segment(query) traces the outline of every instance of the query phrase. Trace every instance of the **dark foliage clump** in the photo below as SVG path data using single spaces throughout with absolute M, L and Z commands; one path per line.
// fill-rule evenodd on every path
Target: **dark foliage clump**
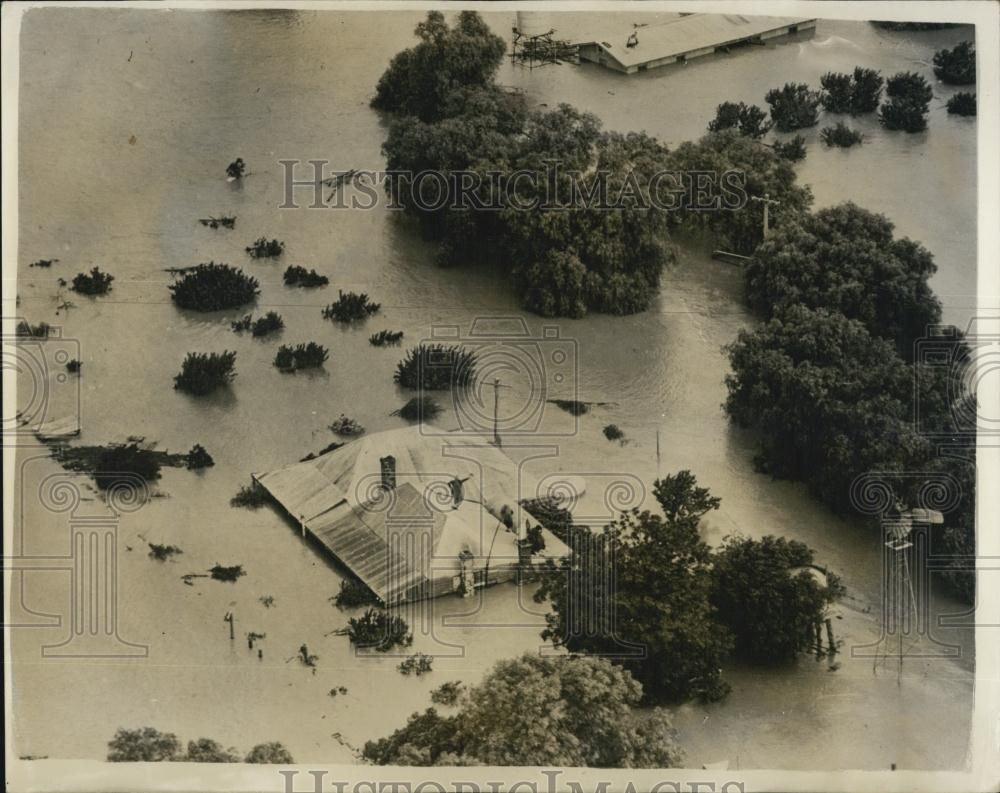
M 284 248 L 284 243 L 276 239 L 269 240 L 265 237 L 260 237 L 244 250 L 253 258 L 277 258 L 282 255 Z
M 843 148 L 848 148 L 861 143 L 864 139 L 864 135 L 858 131 L 852 129 L 842 122 L 838 122 L 835 126 L 822 128 L 820 135 L 823 142 L 829 147 L 835 146 Z
M 343 609 L 377 605 L 380 601 L 373 591 L 359 579 L 353 576 L 342 578 L 339 592 L 331 600 L 337 608 Z
M 962 116 L 977 116 L 977 98 L 975 93 L 963 92 L 958 92 L 947 100 L 947 113 Z
M 123 728 L 119 728 L 108 745 L 109 749 L 107 757 L 108 762 L 152 762 L 177 760 L 181 752 L 181 745 L 176 735 L 172 733 L 163 733 L 150 726 L 133 730 Z
M 408 646 L 412 643 L 412 635 L 408 625 L 403 618 L 380 609 L 370 608 L 359 617 L 351 617 L 348 622 L 347 633 L 352 643 L 361 648 L 373 648 L 380 652 L 387 652 L 397 645 Z
M 234 332 L 241 333 L 251 329 L 253 322 L 252 314 L 247 314 L 239 319 L 231 322 L 231 327 Z
M 829 72 L 822 75 L 820 81 L 822 88 L 821 100 L 825 111 L 833 113 L 850 113 L 852 106 L 852 79 L 850 74 Z
M 214 465 L 214 460 L 203 446 L 199 444 L 195 444 L 187 454 L 186 467 L 191 470 L 203 469 Z
M 968 85 L 976 82 L 976 55 L 974 45 L 969 41 L 964 41 L 951 49 L 943 49 L 936 52 L 933 58 L 934 72 L 939 79 L 946 83 L 956 85 Z
M 400 408 L 391 415 L 397 415 L 406 420 L 412 422 L 420 422 L 432 420 L 442 412 L 442 408 L 438 402 L 429 396 L 421 396 L 411 398 Z
M 917 32 L 932 31 L 955 27 L 956 23 L 903 22 L 896 21 L 871 21 L 873 25 L 883 29 L 895 31 L 912 31 Z
M 433 657 L 423 653 L 417 653 L 408 657 L 398 665 L 398 669 L 402 674 L 407 676 L 414 675 L 418 677 L 423 675 L 432 671 L 433 665 Z
M 364 433 L 365 429 L 360 423 L 344 414 L 340 414 L 340 416 L 332 422 L 329 426 L 330 431 L 341 436 L 355 436 Z
M 234 507 L 243 507 L 255 510 L 265 505 L 269 501 L 269 496 L 266 490 L 260 485 L 256 481 L 252 481 L 250 485 L 245 485 L 241 487 L 237 494 L 230 499 L 230 505 Z
M 766 95 L 765 99 L 771 108 L 771 116 L 778 130 L 782 132 L 787 132 L 802 128 L 814 126 L 817 122 L 821 96 L 819 92 L 810 90 L 807 84 L 786 83 L 781 89 L 771 89 Z
M 478 358 L 474 352 L 457 345 L 428 344 L 422 343 L 418 347 L 408 350 L 403 360 L 398 363 L 394 377 L 394 382 L 402 387 L 417 390 L 441 390 L 457 387 L 467 387 L 474 382 Z
M 329 278 L 316 272 L 314 269 L 308 270 L 304 267 L 292 265 L 287 268 L 283 276 L 285 284 L 289 286 L 298 286 L 308 288 L 314 288 L 324 286 L 329 283 Z
M 271 742 L 258 745 L 252 748 L 245 758 L 245 763 L 264 764 L 270 764 L 293 765 L 294 761 L 291 755 L 285 747 L 280 742 Z
M 135 487 L 137 477 L 146 483 L 160 479 L 161 458 L 154 451 L 142 447 L 135 443 L 127 444 L 114 444 L 99 450 L 94 464 L 93 475 L 98 488 L 105 490 L 118 486 Z
M 603 429 L 603 433 L 606 438 L 611 441 L 622 441 L 625 437 L 624 432 L 615 424 L 608 424 Z
M 757 106 L 744 103 L 725 102 L 717 106 L 716 117 L 708 124 L 708 131 L 715 132 L 730 129 L 734 129 L 742 135 L 757 139 L 763 137 L 771 127 L 766 112 Z
M 241 565 L 224 566 L 220 564 L 216 564 L 209 571 L 212 579 L 225 582 L 234 582 L 246 574 Z
M 328 349 L 314 342 L 310 342 L 303 344 L 299 344 L 294 347 L 283 345 L 279 348 L 273 364 L 283 372 L 294 372 L 302 369 L 322 367 L 328 357 Z
M 926 129 L 927 124 L 926 119 L 933 92 L 926 78 L 916 72 L 901 72 L 889 78 L 886 84 L 886 94 L 890 99 L 881 106 L 880 121 L 887 129 L 905 131 L 909 133 L 921 132 Z
M 213 229 L 224 228 L 231 229 L 235 228 L 236 216 L 223 216 L 218 218 L 214 217 L 202 218 L 198 220 L 202 225 Z
M 462 695 L 465 690 L 465 686 L 460 682 L 456 681 L 449 681 L 442 684 L 437 688 L 431 692 L 430 696 L 432 703 L 444 706 L 455 706 L 459 701 Z
M 588 403 L 575 400 L 552 399 L 547 401 L 554 404 L 562 410 L 572 415 L 577 416 L 583 415 L 589 412 L 590 407 Z
M 522 507 L 534 517 L 548 530 L 565 543 L 569 545 L 574 545 L 574 535 L 578 532 L 584 532 L 589 534 L 589 528 L 575 524 L 572 513 L 560 504 L 562 503 L 553 497 L 540 497 L 531 499 L 525 499 L 520 502 Z
M 210 262 L 198 266 L 186 272 L 181 279 L 170 286 L 173 301 L 182 308 L 205 312 L 233 308 L 252 302 L 259 293 L 259 285 L 257 280 L 228 265 Z
M 16 337 L 33 338 L 40 338 L 44 339 L 48 337 L 51 327 L 48 323 L 42 322 L 36 325 L 32 325 L 26 321 L 23 320 L 16 326 L 15 333 Z
M 93 267 L 89 274 L 85 273 L 79 273 L 73 279 L 71 289 L 77 293 L 89 295 L 102 295 L 107 293 L 111 288 L 111 284 L 114 280 L 114 276 L 101 272 L 99 268 Z
M 282 317 L 275 312 L 271 311 L 264 316 L 256 319 L 253 323 L 251 329 L 252 336 L 256 338 L 262 337 L 285 327 Z
M 236 374 L 234 370 L 236 354 L 233 350 L 220 353 L 189 353 L 182 364 L 181 372 L 174 377 L 176 389 L 195 395 L 206 395 L 219 388 L 229 386 Z
M 217 741 L 207 738 L 201 738 L 196 741 L 189 741 L 187 747 L 187 753 L 182 759 L 186 762 L 229 763 L 237 763 L 242 760 L 238 752 L 234 747 L 225 748 Z
M 351 322 L 364 319 L 379 311 L 380 305 L 369 300 L 368 295 L 364 293 L 344 292 L 339 290 L 338 300 L 324 308 L 322 313 L 324 318 L 340 322 Z
M 370 345 L 379 347 L 386 346 L 394 346 L 400 343 L 404 335 L 404 331 L 391 331 L 386 329 L 373 334 L 369 338 Z
M 855 67 L 853 74 L 851 104 L 851 115 L 858 115 L 873 112 L 878 108 L 883 89 L 884 81 L 880 73 L 876 70 L 859 67 Z
M 173 545 L 167 545 L 152 543 L 147 543 L 150 549 L 148 556 L 158 561 L 165 561 L 174 556 L 184 552 L 178 547 Z
M 34 268 L 34 267 L 43 268 L 50 268 L 53 263 L 60 261 L 57 257 L 53 259 L 40 259 L 33 262 L 29 264 L 29 267 Z
M 886 85 L 886 95 L 892 99 L 910 99 L 921 102 L 929 103 L 933 97 L 933 90 L 926 78 L 915 72 L 900 72 L 887 79 Z
M 237 159 L 229 164 L 226 169 L 227 176 L 234 179 L 242 178 L 246 173 L 246 166 L 244 160 L 239 157 Z
M 334 441 L 323 448 L 317 453 L 311 452 L 304 457 L 300 459 L 300 462 L 305 462 L 311 460 L 335 450 L 343 446 L 343 442 Z
M 805 157 L 807 152 L 804 136 L 797 135 L 785 142 L 777 141 L 773 144 L 773 149 L 775 153 L 779 158 L 792 162 L 802 161 Z
M 80 373 L 82 366 L 82 362 L 78 359 L 70 359 L 66 364 L 66 369 L 71 373 Z

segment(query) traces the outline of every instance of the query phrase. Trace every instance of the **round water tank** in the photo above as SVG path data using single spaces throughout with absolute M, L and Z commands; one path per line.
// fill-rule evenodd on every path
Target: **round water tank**
M 549 14 L 542 12 L 523 12 L 519 11 L 516 15 L 516 21 L 515 25 L 517 29 L 522 35 L 529 36 L 537 36 L 547 33 L 552 30 L 553 26 Z

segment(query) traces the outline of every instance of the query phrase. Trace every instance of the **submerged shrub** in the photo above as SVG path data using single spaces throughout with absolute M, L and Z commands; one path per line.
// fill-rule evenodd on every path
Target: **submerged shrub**
M 707 129 L 711 132 L 716 132 L 728 129 L 735 129 L 742 135 L 757 139 L 762 138 L 770 128 L 772 124 L 768 121 L 766 112 L 757 106 L 743 103 L 725 102 L 717 106 L 715 118 L 709 124 Z
M 975 93 L 963 92 L 958 92 L 947 100 L 947 113 L 962 116 L 977 116 L 977 98 Z
M 314 270 L 307 270 L 303 267 L 294 265 L 287 268 L 283 276 L 285 284 L 289 286 L 298 286 L 308 288 L 312 288 L 324 286 L 328 284 L 329 280 L 327 276 L 319 274 Z
M 99 450 L 93 469 L 94 478 L 98 488 L 104 490 L 118 486 L 135 487 L 137 477 L 146 483 L 160 479 L 161 457 L 151 450 L 144 448 L 133 442 L 126 444 L 114 444 Z
M 282 317 L 275 312 L 271 311 L 264 316 L 255 320 L 251 328 L 252 336 L 256 338 L 265 336 L 272 332 L 282 329 L 284 325 Z
M 89 274 L 83 273 L 77 274 L 73 279 L 71 289 L 77 293 L 91 295 L 100 295 L 105 294 L 110 291 L 114 276 L 101 272 L 98 267 L 94 267 Z
M 863 141 L 863 134 L 846 126 L 843 122 L 838 122 L 834 127 L 826 127 L 821 130 L 821 138 L 828 147 L 835 146 L 846 148 L 859 144 Z
M 976 83 L 976 55 L 974 45 L 969 41 L 964 41 L 951 49 L 943 49 L 936 52 L 933 58 L 934 70 L 935 75 L 945 83 L 956 85 L 966 85 Z
M 348 622 L 347 633 L 352 643 L 361 648 L 373 648 L 380 652 L 387 652 L 397 645 L 408 646 L 412 643 L 412 635 L 405 620 L 401 617 L 379 609 L 370 608 L 359 617 L 351 617 Z
M 253 258 L 276 258 L 282 255 L 284 248 L 284 243 L 276 239 L 269 240 L 265 237 L 260 237 L 244 250 Z
M 182 308 L 203 312 L 234 308 L 253 301 L 259 293 L 259 285 L 257 280 L 228 265 L 211 262 L 205 264 L 201 264 L 185 273 L 182 278 L 170 286 L 173 301 Z
M 820 93 L 809 89 L 808 85 L 803 83 L 798 84 L 786 83 L 782 88 L 769 90 L 765 98 L 771 109 L 771 116 L 778 130 L 782 132 L 786 132 L 815 125 L 818 120 L 818 110 L 821 100 Z
M 148 556 L 158 561 L 165 561 L 175 555 L 184 553 L 179 547 L 172 545 L 165 545 L 153 543 L 147 543 L 150 550 Z
M 82 366 L 82 362 L 78 359 L 70 359 L 66 364 L 66 369 L 71 373 L 80 373 Z
M 191 470 L 206 468 L 214 465 L 214 460 L 203 446 L 199 444 L 195 444 L 187 454 L 186 467 Z
M 873 112 L 878 109 L 883 89 L 884 80 L 878 70 L 856 67 L 853 73 L 853 79 L 851 103 L 851 114 L 856 115 Z
M 385 346 L 394 346 L 400 343 L 404 335 L 404 331 L 398 331 L 382 330 L 368 337 L 371 345 L 380 347 Z
M 366 429 L 355 420 L 342 413 L 337 419 L 332 422 L 329 426 L 330 431 L 336 434 L 344 436 L 352 436 L 362 434 Z
M 234 582 L 246 574 L 241 565 L 225 566 L 217 563 L 209 571 L 212 579 L 227 582 Z
M 36 325 L 32 325 L 26 321 L 22 320 L 16 327 L 15 332 L 16 337 L 37 338 L 47 338 L 49 334 L 51 327 L 48 323 L 42 322 Z
M 351 322 L 364 319 L 380 310 L 380 304 L 370 301 L 366 293 L 343 292 L 339 290 L 338 300 L 324 308 L 322 313 L 324 318 L 340 322 Z
M 267 503 L 269 497 L 267 492 L 260 484 L 253 480 L 250 485 L 246 485 L 242 486 L 235 496 L 230 499 L 230 505 L 234 507 L 243 507 L 255 510 Z
M 379 599 L 371 589 L 358 578 L 350 576 L 341 580 L 339 593 L 330 599 L 338 609 L 342 609 L 376 605 L 379 603 Z
M 321 367 L 328 358 L 328 349 L 314 342 L 294 346 L 283 345 L 279 348 L 273 364 L 283 372 L 293 372 L 301 369 Z
M 621 441 L 625 436 L 624 432 L 615 424 L 608 424 L 603 429 L 603 433 L 608 440 L 613 441 Z
M 822 76 L 820 82 L 823 90 L 821 94 L 821 101 L 825 110 L 832 113 L 849 113 L 852 108 L 852 78 L 850 74 L 829 72 Z
M 226 351 L 222 353 L 189 353 L 183 362 L 181 372 L 174 377 L 176 389 L 195 395 L 206 395 L 219 388 L 229 385 L 236 375 L 234 370 L 236 355 L 235 351 Z
M 471 385 L 475 377 L 477 362 L 476 354 L 457 345 L 449 345 L 422 343 L 418 347 L 408 350 L 403 360 L 398 363 L 394 377 L 394 382 L 403 387 L 415 390 L 440 390 Z

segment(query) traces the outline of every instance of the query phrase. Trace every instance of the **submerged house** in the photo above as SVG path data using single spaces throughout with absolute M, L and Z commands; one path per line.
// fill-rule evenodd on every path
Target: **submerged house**
M 562 542 L 518 506 L 521 498 L 534 492 L 521 489 L 517 465 L 498 448 L 479 440 L 426 435 L 419 426 L 367 435 L 316 458 L 253 476 L 299 525 L 304 535 L 310 535 L 367 585 L 386 605 L 455 593 L 470 595 L 478 587 L 514 579 L 523 565 L 566 556 L 570 551 Z M 538 538 L 539 530 L 544 547 L 531 554 L 529 534 Z
M 815 28 L 817 19 L 802 17 L 746 16 L 739 14 L 719 14 L 695 13 L 658 23 L 615 31 L 605 31 L 596 38 L 577 41 L 580 61 L 589 61 L 623 73 L 630 74 L 674 63 L 682 63 L 718 52 L 729 52 L 732 48 L 752 44 L 762 44 L 771 39 Z

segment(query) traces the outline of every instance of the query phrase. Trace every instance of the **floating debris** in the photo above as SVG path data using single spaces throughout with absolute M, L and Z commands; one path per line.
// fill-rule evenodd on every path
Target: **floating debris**
M 373 334 L 368 338 L 371 345 L 379 347 L 388 346 L 394 346 L 400 344 L 404 335 L 404 331 L 398 331 L 382 330 L 377 333 Z
M 577 416 L 587 414 L 592 407 L 602 407 L 615 405 L 618 403 L 610 402 L 598 402 L 594 401 L 588 402 L 574 400 L 552 399 L 547 399 L 546 402 L 556 405 L 559 408 L 572 415 Z
M 272 608 L 275 604 L 275 597 L 269 595 L 258 597 L 259 602 L 266 608 Z
M 202 225 L 213 229 L 224 228 L 231 229 L 235 228 L 236 216 L 227 216 L 217 217 L 200 218 L 199 221 Z
M 57 258 L 52 259 L 40 259 L 36 261 L 29 264 L 29 267 L 34 268 L 36 267 L 41 268 L 49 268 L 55 263 L 61 261 Z
M 184 552 L 178 547 L 173 545 L 165 545 L 153 543 L 147 543 L 150 550 L 148 556 L 158 561 L 165 561 Z
M 317 458 L 318 457 L 340 448 L 345 445 L 343 442 L 332 442 L 316 453 L 310 453 L 300 459 L 300 462 L 306 462 Z
M 379 311 L 381 304 L 370 301 L 366 293 L 345 292 L 339 290 L 338 300 L 323 309 L 322 314 L 324 318 L 344 323 L 362 320 Z
M 310 653 L 306 644 L 300 645 L 298 657 L 300 661 L 305 665 L 309 667 L 315 667 L 317 664 L 318 656 Z

